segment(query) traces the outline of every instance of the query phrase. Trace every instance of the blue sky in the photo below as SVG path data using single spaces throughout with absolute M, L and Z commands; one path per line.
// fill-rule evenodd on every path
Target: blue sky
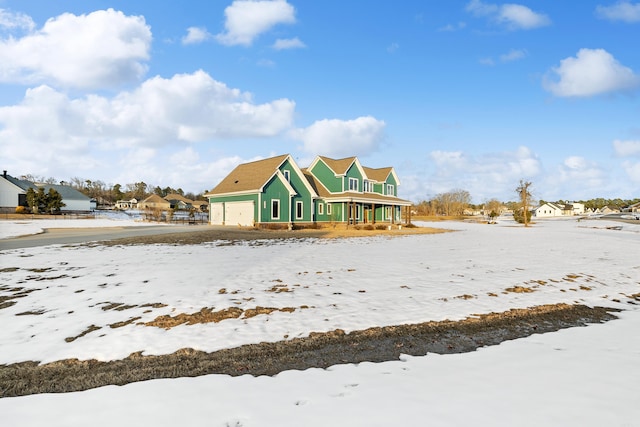
M 417 202 L 454 189 L 468 190 L 477 204 L 492 198 L 512 201 L 520 178 L 533 182 L 534 197 L 543 199 L 640 198 L 640 2 L 607 0 L 564 2 L 545 0 L 508 3 L 485 1 L 256 1 L 240 0 L 183 2 L 68 0 L 62 1 L 0 0 L 0 156 L 3 168 L 15 176 L 29 174 L 66 180 L 76 177 L 123 185 L 139 181 L 196 192 L 212 189 L 236 164 L 290 152 L 302 168 L 318 154 L 338 158 L 356 155 L 366 167 L 394 166 L 401 180 L 400 196 Z

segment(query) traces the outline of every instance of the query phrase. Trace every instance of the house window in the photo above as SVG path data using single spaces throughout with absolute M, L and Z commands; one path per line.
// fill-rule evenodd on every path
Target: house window
M 323 215 L 324 213 L 324 205 L 321 201 L 318 205 L 318 213 L 319 215 Z
M 366 180 L 364 180 L 363 185 L 364 188 L 363 189 L 364 192 L 373 192 L 374 190 L 373 182 Z
M 326 209 L 327 215 L 331 215 L 332 213 L 332 205 L 328 203 L 327 204 L 327 211 Z
M 387 184 L 386 189 L 386 194 L 389 195 L 394 195 L 394 185 L 392 184 Z
M 290 182 L 290 172 L 289 170 L 285 170 L 283 171 L 285 179 L 289 182 Z
M 359 191 L 358 188 L 358 179 L 356 178 L 349 178 L 349 191 L 355 191 L 355 192 Z
M 301 201 L 296 201 L 296 219 L 302 219 L 303 217 L 303 202 Z
M 280 219 L 280 200 L 276 199 L 272 199 L 271 204 L 271 219 L 276 220 Z
M 361 207 L 360 205 L 356 205 L 356 220 L 359 221 L 361 220 Z
M 386 206 L 388 207 L 385 207 L 383 220 L 391 220 L 392 218 L 392 209 L 390 206 Z

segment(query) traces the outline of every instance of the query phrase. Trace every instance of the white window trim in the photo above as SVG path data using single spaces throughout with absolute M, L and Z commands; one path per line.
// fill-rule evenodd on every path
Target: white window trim
M 392 184 L 387 184 L 386 187 L 386 194 L 389 195 L 394 195 L 394 185 Z
M 290 171 L 288 170 L 284 170 L 283 173 L 284 176 L 288 183 L 289 181 L 290 183 Z
M 351 178 L 350 176 L 349 181 L 349 191 L 359 192 L 359 182 L 358 178 Z M 352 187 L 352 183 L 356 183 L 353 185 L 353 189 Z
M 280 218 L 280 200 L 278 199 L 272 199 L 271 202 L 271 219 L 274 220 L 279 220 Z M 277 206 L 277 216 L 275 216 L 273 215 L 274 211 L 274 206 Z
M 332 205 L 331 203 L 327 203 L 327 211 L 326 209 L 327 215 L 331 215 L 332 213 Z
M 318 213 L 319 215 L 323 215 L 324 213 L 324 203 L 320 202 L 318 204 Z
M 302 219 L 304 215 L 304 206 L 302 201 L 296 201 L 296 219 Z

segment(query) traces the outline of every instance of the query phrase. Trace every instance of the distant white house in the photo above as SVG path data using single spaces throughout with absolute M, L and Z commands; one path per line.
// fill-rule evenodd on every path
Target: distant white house
M 639 213 L 640 211 L 640 202 L 633 204 L 629 206 L 630 211 L 634 213 Z
M 129 200 L 118 200 L 114 206 L 115 209 L 125 210 L 132 209 L 136 209 L 138 204 L 138 203 L 137 199 L 133 198 Z
M 539 218 L 581 215 L 585 215 L 585 209 L 584 204 L 580 203 L 575 203 L 567 204 L 547 202 L 540 206 L 536 208 L 534 212 L 535 216 Z
M 548 202 L 536 208 L 534 212 L 535 216 L 539 218 L 548 217 L 556 217 L 563 216 L 563 212 L 564 212 L 563 208 L 557 204 Z
M 585 213 L 585 208 L 584 204 L 580 203 L 573 202 L 571 205 L 572 207 L 572 214 L 575 215 L 584 215 Z

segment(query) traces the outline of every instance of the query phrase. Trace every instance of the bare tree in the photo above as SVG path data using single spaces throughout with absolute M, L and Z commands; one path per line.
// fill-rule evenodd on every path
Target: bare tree
M 531 182 L 521 179 L 518 186 L 515 190 L 518 195 L 521 209 L 522 209 L 523 218 L 523 222 L 526 228 L 529 226 L 530 218 L 529 205 L 530 207 L 532 196 L 530 192 Z
M 436 202 L 438 212 L 444 215 L 462 215 L 465 209 L 469 206 L 471 199 L 470 193 L 468 191 L 460 189 L 456 189 L 446 193 L 442 193 L 437 195 L 434 201 Z

